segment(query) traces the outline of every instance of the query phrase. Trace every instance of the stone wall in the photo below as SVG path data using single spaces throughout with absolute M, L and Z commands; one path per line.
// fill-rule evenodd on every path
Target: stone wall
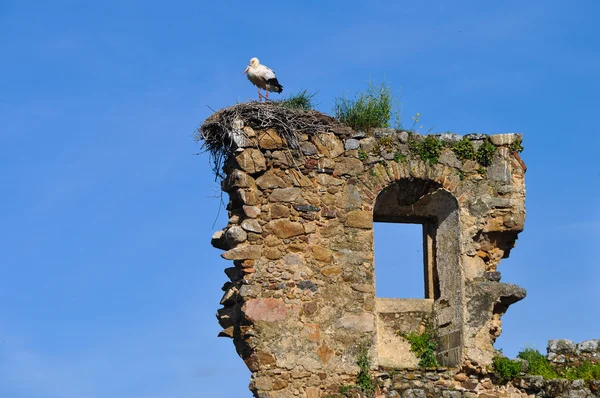
M 217 317 L 223 330 L 219 335 L 232 338 L 237 351 L 252 372 L 251 389 L 257 397 L 324 397 L 326 393 L 353 382 L 357 374 L 356 349 L 358 341 L 369 345 L 375 368 L 382 364 L 411 369 L 418 362 L 400 333 L 431 327 L 439 342 L 438 361 L 451 368 L 481 368 L 489 364 L 495 351 L 492 345 L 501 332 L 500 318 L 511 304 L 525 297 L 524 289 L 500 282 L 499 261 L 508 256 L 524 224 L 525 166 L 511 145 L 522 138 L 519 134 L 484 135 L 472 134 L 465 137 L 477 148 L 489 141 L 496 147 L 491 164 L 485 167 L 472 160 L 460 160 L 449 146 L 463 137 L 452 134 L 437 136 L 445 145 L 437 162 L 425 161 L 411 149 L 425 137 L 391 129 L 376 129 L 368 134 L 335 125 L 321 134 L 300 134 L 298 149 L 293 149 L 275 128 L 254 129 L 250 120 L 236 120 L 231 136 L 241 136 L 226 163 L 223 190 L 229 194 L 227 227 L 213 235 L 212 245 L 225 251 L 222 256 L 234 263 L 224 271 L 229 278 Z M 422 301 L 383 301 L 375 297 L 375 265 L 373 249 L 373 221 L 422 223 L 428 237 L 429 257 L 425 264 L 426 294 Z
M 567 367 L 573 367 L 582 365 L 585 361 L 594 364 L 600 363 L 600 339 L 587 340 L 576 344 L 572 341 L 567 339 L 558 339 L 556 340 L 549 340 L 547 347 L 547 356 L 553 366 L 559 369 L 563 369 Z
M 500 382 L 493 374 L 479 373 L 468 373 L 444 369 L 440 369 L 436 371 L 424 371 L 405 370 L 390 372 L 380 372 L 376 375 L 378 383 L 377 398 L 424 398 L 428 397 L 459 398 L 538 398 L 592 398 L 600 396 L 600 381 L 596 380 L 591 381 L 558 379 L 545 380 L 540 376 L 531 376 L 523 375 L 509 382 Z M 354 390 L 343 395 L 338 393 L 338 397 L 346 397 L 350 396 L 361 397 L 362 395 Z

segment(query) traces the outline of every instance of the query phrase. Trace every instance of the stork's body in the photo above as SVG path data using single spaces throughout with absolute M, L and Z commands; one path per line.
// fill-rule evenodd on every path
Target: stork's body
M 258 58 L 252 58 L 249 65 L 244 72 L 247 76 L 251 83 L 258 87 L 259 102 L 263 98 L 268 99 L 268 91 L 281 93 L 283 88 L 279 83 L 275 75 L 274 71 L 264 65 L 260 64 Z M 261 89 L 265 90 L 267 96 L 262 96 Z

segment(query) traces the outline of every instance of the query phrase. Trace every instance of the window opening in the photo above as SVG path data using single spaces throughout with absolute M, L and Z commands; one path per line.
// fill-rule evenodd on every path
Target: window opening
M 375 275 L 376 296 L 384 298 L 428 298 L 427 285 L 426 258 L 429 254 L 426 246 L 427 242 L 424 238 L 425 224 L 388 222 L 374 222 Z

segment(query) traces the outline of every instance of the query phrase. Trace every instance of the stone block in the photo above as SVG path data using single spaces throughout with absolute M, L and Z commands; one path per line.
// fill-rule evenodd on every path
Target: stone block
M 257 133 L 257 140 L 258 144 L 262 149 L 266 149 L 271 150 L 285 147 L 285 140 L 273 129 L 271 128 L 266 130 L 262 130 Z
M 367 229 L 372 228 L 373 218 L 372 213 L 367 211 L 354 210 L 347 213 L 347 225 L 350 227 L 360 228 Z
M 300 188 L 277 188 L 276 190 L 275 188 L 269 197 L 270 202 L 294 202 L 300 195 L 302 191 Z
M 268 225 L 268 229 L 278 237 L 283 239 L 288 238 L 299 235 L 304 234 L 304 228 L 301 223 L 289 221 L 288 219 L 279 219 L 271 221 L 266 225 Z
M 574 354 L 576 351 L 576 346 L 574 342 L 570 340 L 566 339 L 556 339 L 554 340 L 549 340 L 547 346 L 547 352 L 557 354 Z
M 261 321 L 268 322 L 276 322 L 285 320 L 288 312 L 287 308 L 282 299 L 268 298 L 260 298 L 256 299 L 250 299 L 242 306 L 242 310 L 248 320 L 253 323 Z
M 262 152 L 257 149 L 252 148 L 248 148 L 239 153 L 235 158 L 237 163 L 240 168 L 247 173 L 252 174 L 260 172 L 266 170 L 266 162 Z

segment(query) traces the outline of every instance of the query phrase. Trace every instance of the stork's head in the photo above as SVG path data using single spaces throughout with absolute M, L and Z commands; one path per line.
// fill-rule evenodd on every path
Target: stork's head
M 259 65 L 259 61 L 258 58 L 255 57 L 251 59 L 249 64 L 243 73 L 243 74 L 247 73 L 250 68 L 255 68 Z

